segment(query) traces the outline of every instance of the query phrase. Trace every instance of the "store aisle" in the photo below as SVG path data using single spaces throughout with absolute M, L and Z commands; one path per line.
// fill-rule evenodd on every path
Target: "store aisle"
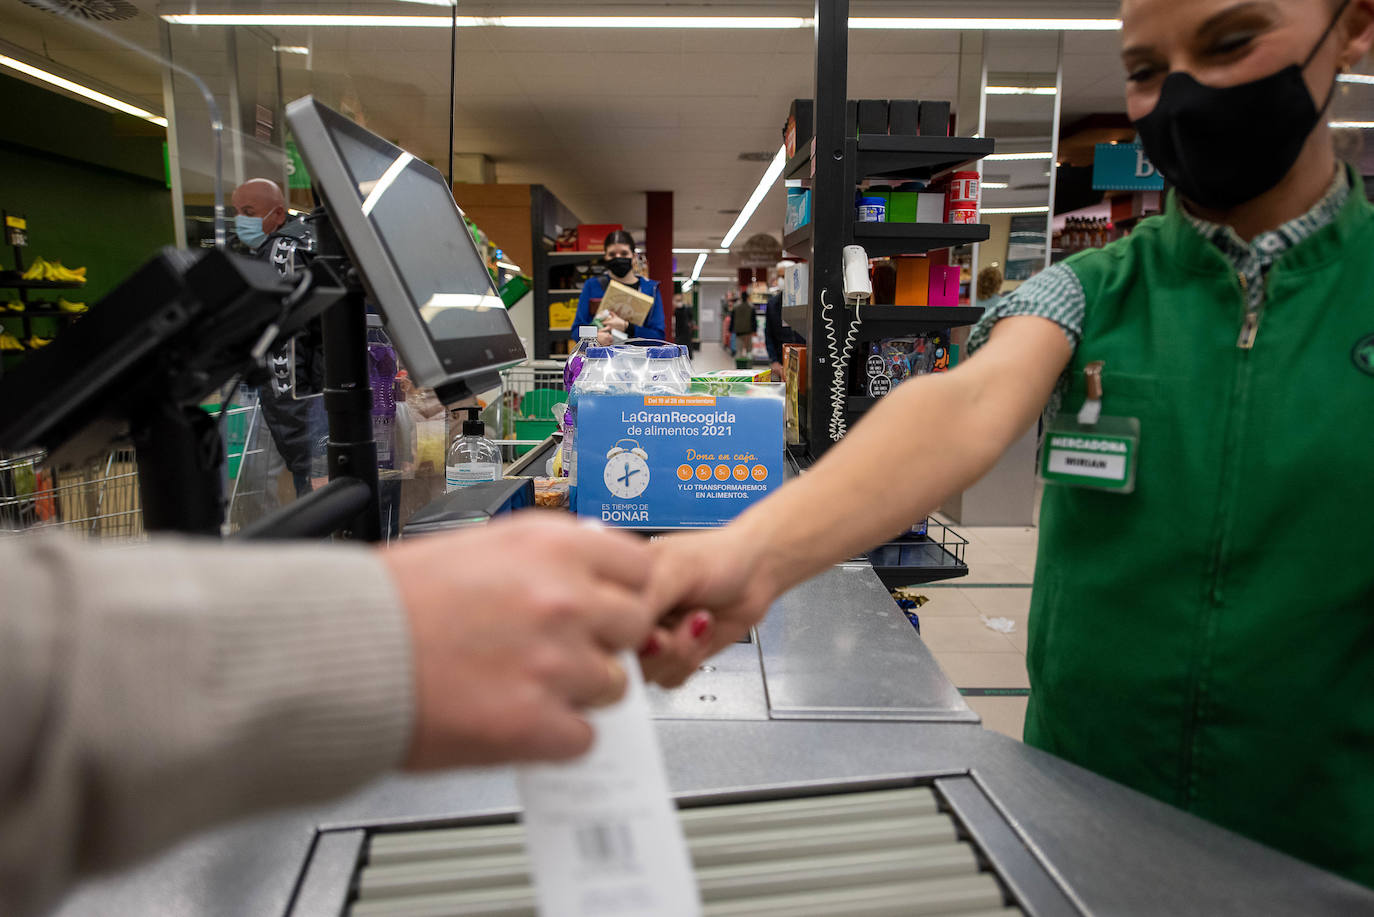
M 699 352 L 692 355 L 693 369 L 698 372 L 708 372 L 735 368 L 734 357 L 717 341 L 702 341 Z
M 964 699 L 983 719 L 985 727 L 1021 740 L 1029 683 L 1026 672 L 1027 626 L 1038 535 L 1037 528 L 965 528 L 954 526 L 969 542 L 966 558 L 970 568 L 969 577 L 923 586 L 919 591 L 930 600 L 918 610 L 923 638 L 947 676 L 966 694 Z M 1004 634 L 988 626 L 984 619 L 1010 619 L 1012 632 Z

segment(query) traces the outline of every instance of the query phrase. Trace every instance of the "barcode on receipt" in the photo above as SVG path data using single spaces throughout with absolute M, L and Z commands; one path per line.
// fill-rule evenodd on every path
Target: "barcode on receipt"
M 638 872 L 633 835 L 630 825 L 623 823 L 595 823 L 575 827 L 572 831 L 579 864 L 588 872 L 602 873 L 609 872 Z

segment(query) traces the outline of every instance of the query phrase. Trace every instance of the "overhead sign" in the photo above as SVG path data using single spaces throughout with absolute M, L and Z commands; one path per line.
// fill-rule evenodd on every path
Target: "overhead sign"
M 1148 158 L 1139 143 L 1124 144 L 1098 143 L 1095 148 L 1093 175 L 1093 190 L 1160 191 L 1164 186 L 1163 179 Z

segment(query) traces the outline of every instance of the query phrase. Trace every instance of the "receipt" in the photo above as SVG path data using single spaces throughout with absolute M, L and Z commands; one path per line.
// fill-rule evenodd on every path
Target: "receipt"
M 670 795 L 637 658 L 628 651 L 619 658 L 629 679 L 625 698 L 614 706 L 588 714 L 597 735 L 591 750 L 579 759 L 561 764 L 530 765 L 517 768 L 517 786 L 524 810 L 525 843 L 531 861 L 540 916 L 550 917 L 701 917 L 701 904 L 685 839 Z

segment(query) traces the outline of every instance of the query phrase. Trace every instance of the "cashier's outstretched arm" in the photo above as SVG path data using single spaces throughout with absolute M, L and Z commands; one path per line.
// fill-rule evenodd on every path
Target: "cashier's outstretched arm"
M 684 680 L 706 656 L 734 642 L 761 618 L 772 601 L 791 587 L 904 531 L 945 499 L 979 479 L 1040 414 L 1073 352 L 1061 328 L 1044 318 L 1021 316 L 1002 319 L 977 354 L 951 372 L 920 377 L 896 388 L 811 469 L 723 529 L 661 541 L 655 583 L 674 611 L 665 628 L 657 631 L 643 660 L 647 676 L 670 686 Z
M 612 651 L 642 644 L 658 614 L 639 594 L 651 562 L 643 541 L 566 522 L 533 519 L 508 521 L 472 533 L 412 542 L 387 551 L 341 546 L 234 547 L 172 539 L 120 549 L 38 537 L 0 541 L 0 915 L 38 912 L 79 874 L 121 865 L 200 827 L 274 805 L 309 803 L 344 792 L 394 767 L 417 769 L 574 756 L 592 740 L 582 709 L 617 699 L 625 683 Z

